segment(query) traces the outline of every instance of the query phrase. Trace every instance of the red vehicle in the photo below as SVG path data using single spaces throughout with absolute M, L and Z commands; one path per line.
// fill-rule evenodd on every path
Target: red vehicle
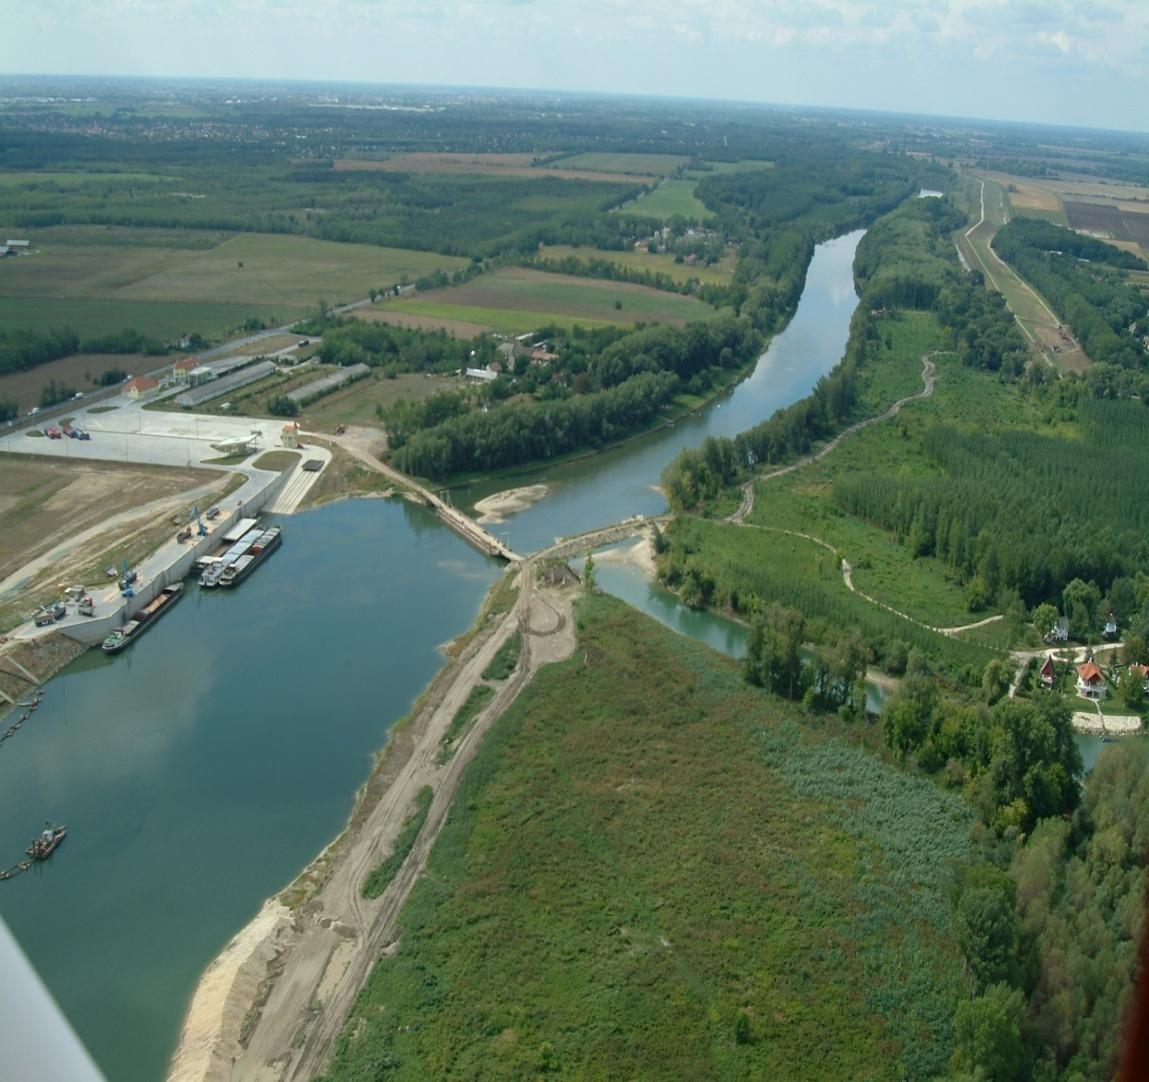
M 62 432 L 60 428 L 54 425 L 52 425 L 45 429 L 45 434 L 51 439 L 62 439 Z

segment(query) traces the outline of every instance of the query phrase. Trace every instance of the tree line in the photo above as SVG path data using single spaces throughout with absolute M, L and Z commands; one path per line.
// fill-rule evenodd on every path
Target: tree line
M 1069 325 L 1091 360 L 1123 368 L 1142 369 L 1149 367 L 1149 355 L 1142 341 L 1149 332 L 1149 305 L 1143 292 L 1129 282 L 1122 270 L 1147 268 L 1144 261 L 1094 238 L 1085 237 L 1040 219 L 1016 218 L 1000 230 L 993 241 L 993 248 L 1048 301 L 1060 318 Z

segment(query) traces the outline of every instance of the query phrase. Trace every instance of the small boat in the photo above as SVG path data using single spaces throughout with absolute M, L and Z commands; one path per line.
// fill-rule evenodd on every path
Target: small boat
M 54 826 L 48 821 L 45 828 L 26 850 L 27 856 L 34 860 L 46 860 L 62 842 L 67 835 L 67 826 Z

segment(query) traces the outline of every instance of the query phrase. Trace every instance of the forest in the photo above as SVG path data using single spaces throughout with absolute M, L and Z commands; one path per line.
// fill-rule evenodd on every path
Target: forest
M 930 309 L 953 334 L 953 346 L 967 365 L 1013 376 L 1024 370 L 1025 343 L 999 295 L 986 291 L 980 279 L 962 273 L 947 235 L 963 218 L 950 202 L 943 199 L 913 199 L 877 221 L 859 243 L 854 270 L 860 298 L 844 357 L 830 374 L 820 379 L 811 395 L 731 439 L 707 439 L 698 449 L 686 449 L 664 470 L 663 485 L 673 508 L 693 509 L 749 475 L 760 465 L 785 463 L 808 452 L 818 441 L 828 439 L 858 416 L 859 375 L 872 362 L 878 347 L 877 317 L 889 306 Z
M 1030 608 L 1046 601 L 1061 606 L 1065 590 L 1075 581 L 1094 584 L 1100 595 L 1085 617 L 1094 622 L 1113 607 L 1129 618 L 1128 605 L 1109 597 L 1115 587 L 1149 564 L 1149 413 L 1141 403 L 1086 400 L 1078 408 L 1079 439 L 1067 439 L 1021 431 L 974 434 L 941 424 L 925 433 L 922 450 L 936 473 L 912 478 L 875 471 L 842 476 L 833 487 L 833 500 L 840 509 L 891 530 L 913 556 L 933 556 L 951 569 L 964 585 L 974 611 L 990 603 L 1004 589 L 1016 590 Z M 1091 627 L 1078 627 L 1073 632 L 1087 635 Z
M 1043 220 L 1017 217 L 998 232 L 992 247 L 1047 300 L 1059 317 L 1067 323 L 1093 362 L 1129 369 L 1149 368 L 1149 356 L 1143 340 L 1149 333 L 1149 305 L 1143 292 L 1129 282 L 1123 270 L 1147 268 L 1143 260 L 1094 238 L 1086 237 Z

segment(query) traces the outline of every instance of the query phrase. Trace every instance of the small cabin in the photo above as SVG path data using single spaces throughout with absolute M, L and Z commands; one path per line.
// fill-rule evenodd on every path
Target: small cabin
M 1110 612 L 1107 617 L 1102 633 L 1103 638 L 1109 641 L 1114 641 L 1118 636 L 1118 624 L 1114 613 Z
M 1055 679 L 1055 671 L 1052 656 L 1047 656 L 1039 672 L 1039 679 L 1042 686 L 1047 689 L 1052 689 Z
M 1096 701 L 1106 695 L 1107 687 L 1102 672 L 1094 661 L 1090 660 L 1077 667 L 1077 694 L 1081 697 Z
M 1045 642 L 1068 642 L 1069 634 L 1068 619 L 1063 615 L 1058 617 L 1056 624 L 1045 636 Z

